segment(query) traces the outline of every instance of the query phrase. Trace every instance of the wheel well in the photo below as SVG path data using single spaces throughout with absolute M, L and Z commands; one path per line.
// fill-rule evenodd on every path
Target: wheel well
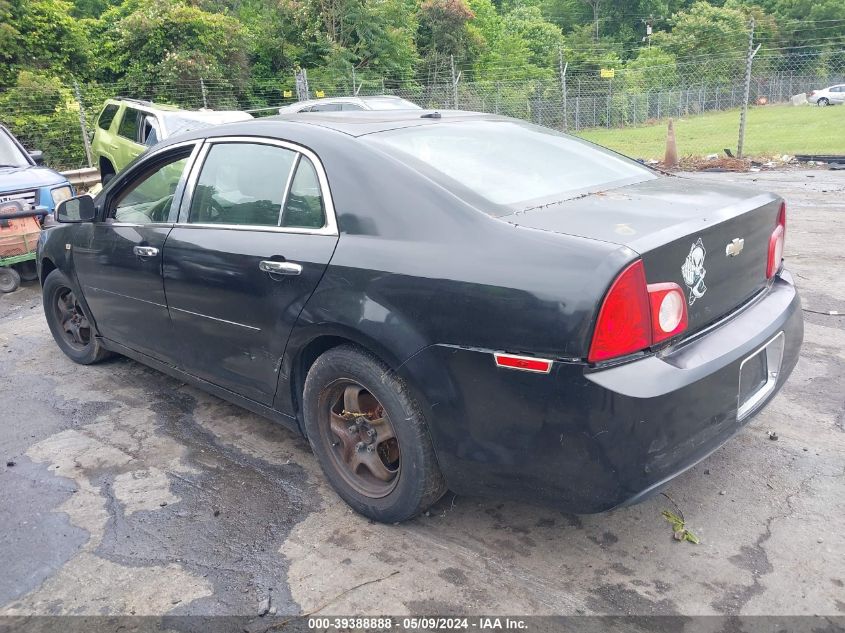
M 326 335 L 317 337 L 308 343 L 299 353 L 292 367 L 292 380 L 290 381 L 291 399 L 295 409 L 295 413 L 298 417 L 301 412 L 301 404 L 305 380 L 310 368 L 320 355 L 332 348 L 345 344 L 356 344 L 352 340 L 337 336 Z
M 44 258 L 41 263 L 41 273 L 40 282 L 42 287 L 47 277 L 51 272 L 57 268 L 55 264 L 48 258 Z

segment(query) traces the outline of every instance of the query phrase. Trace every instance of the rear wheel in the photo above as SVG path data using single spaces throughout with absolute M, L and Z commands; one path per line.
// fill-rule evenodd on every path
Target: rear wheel
M 109 352 L 104 349 L 94 334 L 92 326 L 67 278 L 59 270 L 54 270 L 45 279 L 42 292 L 45 315 L 52 334 L 58 346 L 73 361 L 82 364 L 92 364 L 100 361 L 109 356 Z
M 820 107 L 824 107 L 828 106 L 830 102 L 827 98 L 821 98 L 817 101 L 817 105 Z
M 14 292 L 20 285 L 21 278 L 17 271 L 10 267 L 0 267 L 0 292 L 7 293 Z
M 344 345 L 327 351 L 315 361 L 306 378 L 303 400 L 306 431 L 312 447 L 328 480 L 340 496 L 356 511 L 377 521 L 396 522 L 412 518 L 438 500 L 445 491 L 445 482 L 437 464 L 423 414 L 404 382 L 374 356 L 357 347 Z

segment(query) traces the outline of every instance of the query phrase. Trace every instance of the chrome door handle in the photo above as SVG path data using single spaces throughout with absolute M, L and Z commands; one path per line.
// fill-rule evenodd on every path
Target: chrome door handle
M 144 246 L 134 246 L 133 249 L 134 254 L 140 257 L 153 257 L 159 255 L 159 249 L 154 247 Z
M 294 276 L 302 273 L 302 266 L 297 263 L 281 261 L 267 260 L 263 260 L 259 262 L 259 268 L 261 271 L 273 274 L 288 275 Z

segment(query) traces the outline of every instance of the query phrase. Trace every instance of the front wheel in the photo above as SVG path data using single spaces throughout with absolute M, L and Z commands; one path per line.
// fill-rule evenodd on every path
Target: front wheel
M 817 105 L 820 107 L 825 107 L 829 105 L 829 100 L 826 98 L 821 98 L 817 101 Z
M 105 350 L 94 334 L 92 326 L 67 278 L 58 270 L 53 270 L 44 281 L 42 292 L 44 309 L 47 322 L 53 336 L 60 349 L 73 361 L 82 364 L 92 364 L 100 361 L 109 356 L 109 352 Z
M 391 523 L 406 520 L 422 512 L 439 499 L 445 491 L 445 482 L 437 464 L 424 416 L 405 383 L 377 358 L 357 346 L 345 345 L 331 349 L 317 359 L 307 375 L 303 398 L 304 420 L 309 441 L 328 480 L 336 491 L 354 510 L 374 520 Z

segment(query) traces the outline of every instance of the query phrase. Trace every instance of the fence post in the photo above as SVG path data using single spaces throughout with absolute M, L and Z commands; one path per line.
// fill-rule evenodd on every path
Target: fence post
M 753 17 L 750 19 L 749 29 L 748 50 L 746 62 L 744 88 L 744 96 L 741 111 L 737 151 L 737 157 L 742 158 L 743 154 L 748 105 L 748 101 L 750 97 L 750 89 L 752 65 L 753 58 L 756 52 L 753 48 L 753 38 L 755 26 L 755 21 Z
M 450 55 L 451 74 L 451 78 L 453 91 L 453 105 L 454 109 L 458 109 L 458 82 L 460 78 L 460 72 L 456 77 L 455 70 L 454 59 L 454 55 Z
M 566 132 L 568 129 L 567 104 L 567 89 L 566 74 L 568 67 L 568 62 L 564 64 L 562 47 L 559 47 L 559 62 L 561 82 L 563 113 L 563 128 Z
M 576 106 L 575 117 L 575 125 L 576 133 L 580 128 L 580 109 L 581 87 L 581 81 L 579 77 L 578 82 L 578 86 L 575 105 Z
M 87 165 L 90 169 L 93 165 L 90 141 L 88 135 L 86 119 L 84 105 L 82 101 L 80 89 L 76 78 L 73 78 L 73 82 L 75 98 L 79 106 L 79 120 L 84 149 L 86 155 Z
M 204 110 L 208 108 L 207 99 L 207 91 L 204 82 L 203 78 L 201 76 L 200 80 L 202 101 Z
M 495 110 L 495 114 L 499 114 L 500 112 L 500 90 L 501 86 L 499 81 L 497 81 L 496 84 L 496 91 Z

